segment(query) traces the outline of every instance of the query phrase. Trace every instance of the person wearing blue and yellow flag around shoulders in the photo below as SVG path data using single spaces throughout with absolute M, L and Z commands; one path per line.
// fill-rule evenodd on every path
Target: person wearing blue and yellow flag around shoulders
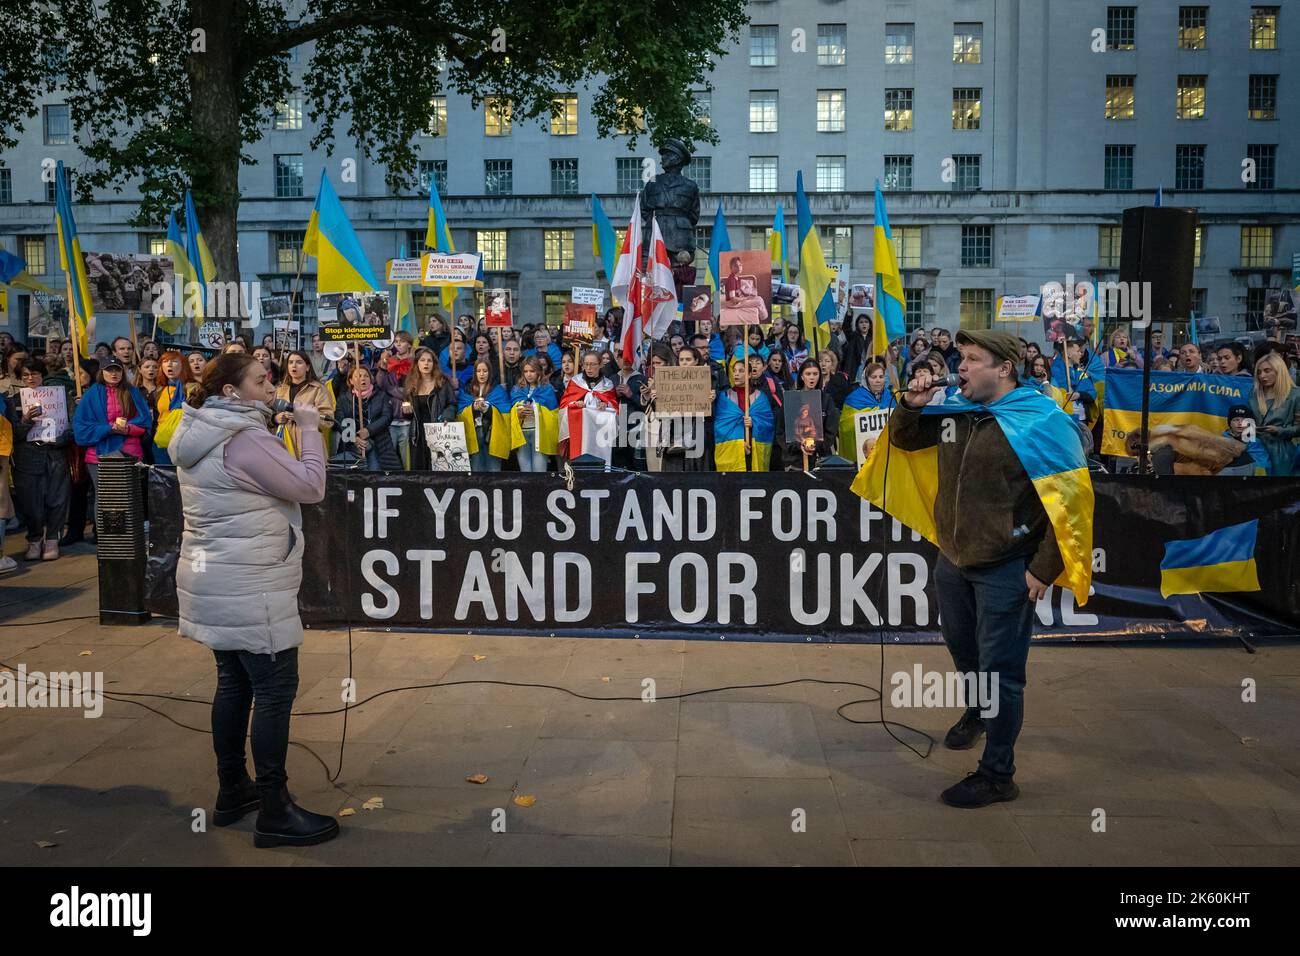
M 749 382 L 745 363 L 737 356 L 731 360 L 728 372 L 731 387 L 719 391 L 715 400 L 714 413 L 714 454 L 716 470 L 720 472 L 768 471 L 776 432 L 776 416 L 766 396 Z
M 941 794 L 945 804 L 969 809 L 1016 798 L 1014 747 L 1023 721 L 1023 697 L 1035 604 L 1055 581 L 1069 588 L 1080 606 L 1087 601 L 1091 581 L 1093 494 L 1078 428 L 1048 397 L 1017 383 L 1020 343 L 1016 337 L 996 330 L 963 330 L 957 333 L 959 393 L 936 405 L 927 404 L 945 383 L 933 381 L 931 368 L 920 365 L 852 489 L 936 544 L 940 550 L 934 576 L 944 638 L 959 672 L 979 675 L 979 687 L 990 687 L 993 698 L 968 708 L 944 739 L 948 749 L 970 749 L 986 731 L 986 746 L 977 770 Z

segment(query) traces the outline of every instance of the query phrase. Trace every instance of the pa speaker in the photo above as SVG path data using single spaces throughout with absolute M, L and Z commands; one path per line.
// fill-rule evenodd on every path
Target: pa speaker
M 146 623 L 151 617 L 144 604 L 146 558 L 143 525 L 143 500 L 140 474 L 135 459 L 120 455 L 109 455 L 99 459 L 95 493 L 96 511 L 95 516 L 100 603 L 99 623 L 107 625 Z
M 1149 317 L 1155 321 L 1187 319 L 1191 311 L 1196 218 L 1195 210 L 1166 207 L 1137 207 L 1124 210 L 1121 245 L 1120 282 L 1125 283 L 1150 283 Z

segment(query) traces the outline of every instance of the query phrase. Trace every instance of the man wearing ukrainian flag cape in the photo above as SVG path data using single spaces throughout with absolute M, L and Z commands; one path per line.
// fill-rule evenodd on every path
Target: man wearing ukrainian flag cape
M 949 749 L 970 749 L 985 731 L 988 739 L 977 771 L 941 794 L 947 804 L 968 809 L 1017 798 L 1019 791 L 1014 781 L 1014 747 L 1023 719 L 1023 694 L 1035 603 L 1054 581 L 1069 589 L 1080 606 L 1088 600 L 1092 563 L 1093 493 L 1078 427 L 1048 397 L 1017 383 L 1020 340 L 996 330 L 958 331 L 960 390 L 939 405 L 926 404 L 945 384 L 932 382 L 928 368 L 920 368 L 854 483 L 853 490 L 936 544 L 940 552 L 934 575 L 943 635 L 958 672 L 979 676 L 976 686 L 993 688 L 992 699 L 969 708 L 944 739 Z

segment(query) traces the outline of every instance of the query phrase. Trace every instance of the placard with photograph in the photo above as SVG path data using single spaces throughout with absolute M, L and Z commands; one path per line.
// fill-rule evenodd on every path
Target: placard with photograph
M 856 460 L 859 470 L 864 463 L 870 451 L 888 423 L 891 413 L 891 409 L 874 409 L 856 413 Z
M 62 337 L 68 333 L 68 313 L 66 297 L 37 291 L 30 294 L 28 309 L 28 337 L 46 337 L 53 336 Z
M 1290 288 L 1276 288 L 1267 290 L 1263 318 L 1263 323 L 1266 330 L 1271 332 L 1280 330 L 1284 332 L 1297 329 L 1297 309 L 1293 292 Z
M 286 295 L 278 295 L 264 296 L 260 298 L 260 310 L 261 318 L 274 321 L 289 319 L 292 313 L 291 296 Z
M 509 289 L 498 288 L 485 290 L 484 297 L 484 309 L 485 323 L 488 328 L 509 328 L 513 327 L 511 293 Z
M 562 328 L 562 335 L 566 347 L 576 344 L 590 345 L 594 342 L 597 331 L 596 305 L 583 303 L 571 302 L 565 304 Z
M 789 389 L 784 392 L 783 405 L 785 417 L 785 432 L 788 442 L 797 446 L 810 455 L 814 454 L 817 443 L 824 441 L 824 435 L 822 409 L 822 392 L 818 389 Z
M 470 463 L 464 422 L 434 422 L 424 424 L 425 438 L 431 453 L 431 470 L 442 472 L 470 472 Z
M 709 286 L 694 285 L 683 287 L 683 314 L 685 320 L 694 323 L 713 319 L 713 301 L 712 290 Z
M 367 341 L 383 338 L 389 334 L 390 292 L 359 291 L 355 292 L 321 293 L 318 297 L 317 302 L 319 329 L 322 338 L 328 341 Z
M 86 269 L 92 308 L 95 313 L 130 312 L 144 313 L 152 310 L 152 288 L 160 282 L 170 290 L 174 287 L 175 274 L 173 261 L 169 257 L 152 255 L 130 255 L 101 252 L 83 252 L 82 256 Z
M 724 275 L 721 282 L 719 326 L 761 324 L 769 321 L 772 298 L 771 254 L 766 250 L 723 253 Z
M 874 283 L 855 283 L 850 286 L 849 295 L 849 306 L 854 309 L 869 310 L 874 310 Z

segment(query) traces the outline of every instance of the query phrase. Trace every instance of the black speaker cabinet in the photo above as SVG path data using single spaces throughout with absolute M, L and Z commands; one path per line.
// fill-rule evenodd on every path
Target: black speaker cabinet
M 143 498 L 140 472 L 135 459 L 119 455 L 110 455 L 99 459 L 95 493 L 96 507 L 95 518 L 100 601 L 99 623 L 107 625 L 136 624 L 148 622 L 151 616 L 144 606 L 146 557 L 143 523 Z
M 1186 320 L 1191 312 L 1196 215 L 1195 210 L 1167 207 L 1136 207 L 1124 210 L 1121 246 L 1120 281 L 1124 283 L 1149 283 L 1151 292 L 1150 303 L 1150 318 L 1154 321 Z

